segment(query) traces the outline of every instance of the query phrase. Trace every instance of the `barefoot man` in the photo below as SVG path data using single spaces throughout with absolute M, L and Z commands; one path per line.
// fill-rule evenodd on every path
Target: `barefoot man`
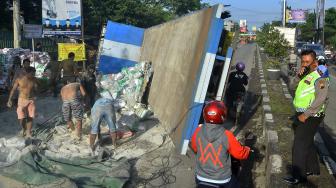
M 81 137 L 82 122 L 83 116 L 83 107 L 81 101 L 81 95 L 84 96 L 86 95 L 84 88 L 80 83 L 76 82 L 72 83 L 69 80 L 65 86 L 61 89 L 61 95 L 63 103 L 62 109 L 63 115 L 64 120 L 67 122 L 67 128 L 74 130 L 74 124 L 72 121 L 72 115 L 76 120 L 76 134 L 79 140 Z
M 22 76 L 17 78 L 14 83 L 13 87 L 11 90 L 7 104 L 8 108 L 12 107 L 12 98 L 17 88 L 18 90 L 19 88 L 19 94 L 17 112 L 18 117 L 20 125 L 22 126 L 22 136 L 26 136 L 27 138 L 31 138 L 31 134 L 33 119 L 35 115 L 34 90 L 35 92 L 37 88 L 37 81 L 35 77 L 34 78 L 35 73 L 35 69 L 31 67 L 32 68 L 28 68 L 27 67 L 26 74 Z

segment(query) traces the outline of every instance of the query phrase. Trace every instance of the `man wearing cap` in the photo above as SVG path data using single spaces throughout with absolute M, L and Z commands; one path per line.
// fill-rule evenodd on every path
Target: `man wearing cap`
M 297 184 L 306 181 L 308 176 L 320 174 L 319 162 L 316 149 L 314 145 L 314 136 L 320 123 L 323 121 L 325 114 L 327 97 L 329 84 L 329 80 L 326 66 L 318 66 L 318 62 L 316 59 L 316 53 L 312 50 L 306 50 L 301 53 L 301 67 L 297 74 L 296 81 L 298 84 L 295 91 L 295 96 L 293 102 L 294 107 L 296 111 L 295 115 L 295 119 L 293 123 L 294 135 L 294 140 L 292 154 L 292 176 L 284 178 L 284 181 L 290 184 Z

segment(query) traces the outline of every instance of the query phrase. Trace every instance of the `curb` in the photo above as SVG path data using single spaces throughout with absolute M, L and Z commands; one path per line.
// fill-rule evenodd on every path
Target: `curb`
M 266 163 L 266 187 L 281 187 L 281 180 L 279 176 L 281 174 L 282 164 L 282 158 L 280 154 L 278 139 L 278 135 L 277 131 L 273 130 L 274 120 L 270 103 L 270 98 L 267 90 L 267 86 L 266 81 L 264 75 L 262 64 L 259 47 L 257 45 L 257 57 L 258 61 L 257 61 L 259 72 L 259 76 L 261 87 L 261 93 L 263 97 L 262 103 L 263 111 L 263 134 L 265 139 L 266 147 L 266 157 L 265 155 Z M 282 90 L 284 91 L 288 92 L 287 86 L 282 86 L 287 88 Z

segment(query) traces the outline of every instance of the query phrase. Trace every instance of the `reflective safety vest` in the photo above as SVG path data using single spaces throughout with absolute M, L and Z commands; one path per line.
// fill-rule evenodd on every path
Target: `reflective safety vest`
M 314 100 L 315 98 L 315 82 L 321 77 L 317 71 L 314 71 L 303 78 L 299 83 L 295 93 L 295 97 L 293 101 L 294 106 L 297 112 L 305 112 L 310 106 Z M 326 111 L 325 110 L 325 105 L 323 105 L 321 109 L 318 113 Z

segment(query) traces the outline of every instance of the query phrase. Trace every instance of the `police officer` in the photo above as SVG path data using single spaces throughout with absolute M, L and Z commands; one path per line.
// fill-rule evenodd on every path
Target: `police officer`
M 301 53 L 301 67 L 298 73 L 296 80 L 297 85 L 293 102 L 296 111 L 295 118 L 293 125 L 294 133 L 294 140 L 292 154 L 292 176 L 284 178 L 284 181 L 290 184 L 297 184 L 306 181 L 307 176 L 314 175 L 319 175 L 320 171 L 318 158 L 316 149 L 314 145 L 314 136 L 320 123 L 323 121 L 325 115 L 327 95 L 328 94 L 329 80 L 325 73 L 327 69 L 318 67 L 318 62 L 316 59 L 316 53 L 312 50 L 306 50 Z

